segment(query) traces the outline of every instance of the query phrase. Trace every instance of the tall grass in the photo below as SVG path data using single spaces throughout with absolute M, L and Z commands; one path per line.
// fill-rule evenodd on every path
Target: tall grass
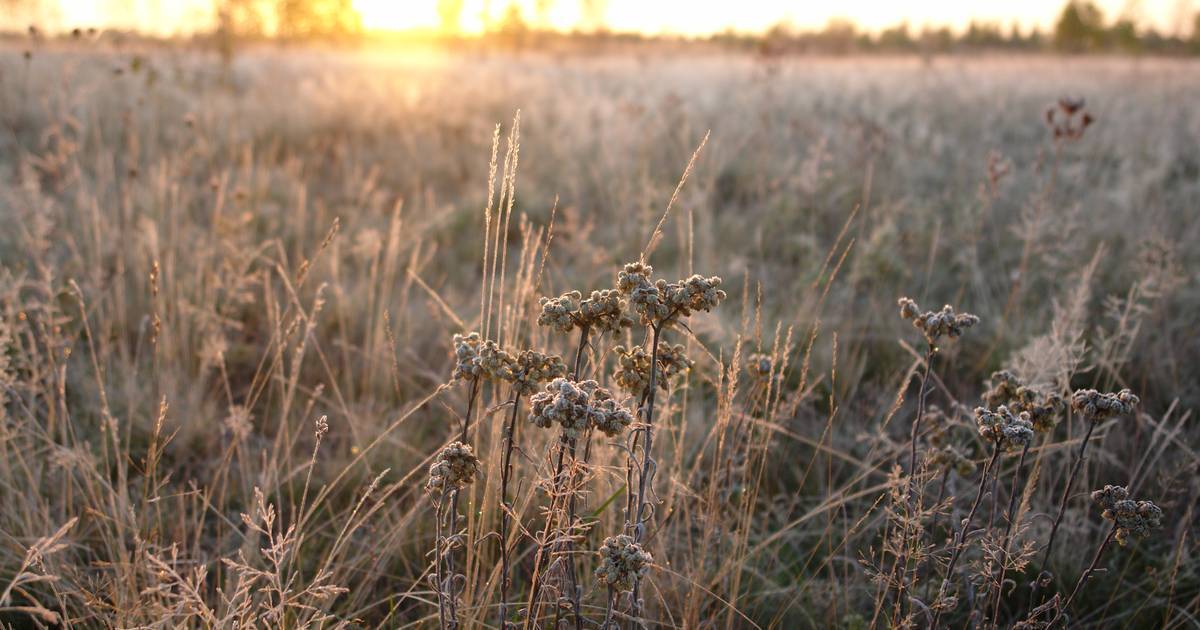
M 125 48 L 103 41 L 0 49 L 0 450 L 0 620 L 79 627 L 432 627 L 440 622 L 464 627 L 611 622 L 659 627 L 797 627 L 1035 623 L 1188 627 L 1200 602 L 1196 552 L 1196 388 L 1197 227 L 1200 76 L 1190 62 L 1050 59 L 762 61 L 739 57 L 687 59 L 488 57 L 253 51 L 226 68 L 202 50 Z M 452 335 L 472 331 L 515 357 L 524 349 L 561 357 L 573 381 L 592 379 L 635 418 L 620 434 L 568 434 L 531 423 L 530 398 L 501 377 L 455 380 Z M 647 261 L 658 279 L 719 273 L 728 299 L 669 328 L 641 321 L 624 295 L 630 326 L 566 332 L 538 324 L 542 298 L 616 287 L 623 263 Z M 1038 397 L 1129 388 L 1142 398 L 1135 410 L 1098 420 L 1072 409 L 1015 450 L 975 424 L 989 375 L 1003 367 Z M 1117 529 L 1085 495 L 1109 483 L 1162 507 L 1161 530 L 1113 549 Z M 925 344 L 893 307 L 899 294 L 978 313 L 981 322 L 953 343 Z M 461 439 L 479 459 L 479 472 L 444 501 L 426 491 L 429 467 L 444 446 Z M 1062 95 L 1082 94 L 1095 118 L 1080 138 L 1056 139 L 1042 113 Z M 597 579 L 609 551 L 634 542 L 653 560 L 631 581 Z M 639 393 L 632 370 L 676 353 L 689 360 L 660 387 L 654 369 Z M 994 426 L 1017 427 L 1021 410 L 1010 405 Z

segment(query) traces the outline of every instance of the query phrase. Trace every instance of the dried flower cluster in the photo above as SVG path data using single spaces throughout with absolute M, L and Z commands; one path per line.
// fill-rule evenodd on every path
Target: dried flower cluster
M 435 496 L 439 496 L 446 492 L 459 489 L 474 482 L 474 475 L 479 471 L 480 462 L 470 446 L 456 440 L 444 447 L 438 454 L 429 469 L 429 478 L 426 485 L 426 491 Z
M 951 429 L 955 426 L 949 416 L 938 405 L 931 405 L 926 411 L 923 417 L 926 425 L 932 427 L 928 435 L 928 439 L 931 446 L 928 456 L 929 465 L 935 469 L 944 470 L 955 470 L 962 478 L 970 475 L 977 469 L 974 461 L 961 450 L 958 445 L 952 443 L 950 437 Z
M 912 322 L 915 327 L 922 331 L 927 340 L 931 345 L 944 336 L 951 338 L 960 337 L 966 330 L 979 322 L 979 318 L 973 314 L 965 313 L 956 313 L 950 305 L 944 305 L 941 311 L 928 311 L 922 312 L 915 301 L 907 297 L 903 297 L 898 300 L 901 317 Z
M 975 408 L 976 420 L 979 432 L 984 439 L 995 443 L 1001 448 L 1012 450 L 1027 446 L 1034 436 L 1033 426 L 1028 413 L 1013 414 L 1008 407 L 1001 405 L 993 411 L 982 407 Z
M 531 350 L 524 350 L 519 353 L 511 365 L 509 380 L 515 392 L 521 395 L 530 395 L 536 393 L 542 383 L 565 376 L 568 369 L 560 357 Z
M 478 357 L 475 364 L 474 375 L 486 379 L 512 381 L 514 376 L 512 370 L 515 360 L 511 354 L 500 347 L 498 343 L 492 340 L 487 340 L 479 348 Z
M 1103 489 L 1092 492 L 1092 499 L 1103 508 L 1103 518 L 1114 522 L 1116 529 L 1116 539 L 1123 547 L 1131 534 L 1140 538 L 1147 538 L 1152 531 L 1161 528 L 1162 510 L 1151 501 L 1136 501 L 1129 499 L 1127 489 L 1121 486 L 1107 485 Z
M 618 360 L 614 378 L 618 385 L 635 396 L 640 395 L 649 387 L 652 354 L 640 345 L 628 348 L 619 345 L 613 348 Z M 658 371 L 655 378 L 657 386 L 664 390 L 668 389 L 672 380 L 692 368 L 694 364 L 686 355 L 682 344 L 664 344 L 660 345 L 658 352 Z
M 1082 137 L 1086 130 L 1096 119 L 1085 108 L 1085 99 L 1064 97 L 1059 99 L 1057 103 L 1046 110 L 1045 119 L 1047 126 L 1051 129 L 1054 139 L 1076 140 Z
M 543 391 L 533 395 L 530 400 L 531 408 L 530 420 L 539 427 L 548 428 L 556 424 L 562 426 L 565 436 L 576 438 L 589 428 L 595 428 L 609 436 L 614 436 L 632 423 L 633 415 L 616 401 L 609 390 L 599 386 L 596 381 L 590 380 L 577 383 L 564 378 L 555 378 Z
M 587 328 L 600 332 L 612 332 L 632 325 L 633 320 L 626 312 L 626 303 L 619 291 L 609 289 L 593 291 L 586 300 L 579 291 L 572 291 L 555 298 L 542 298 L 540 302 L 542 310 L 537 321 L 539 325 L 552 327 L 561 332 L 569 332 L 576 328 Z
M 617 288 L 629 301 L 645 325 L 668 327 L 698 311 L 709 311 L 717 306 L 727 295 L 719 287 L 722 279 L 716 276 L 705 278 L 699 275 L 694 275 L 684 280 L 669 283 L 664 280 L 652 281 L 653 268 L 645 263 L 628 263 L 618 275 Z
M 753 380 L 767 380 L 771 378 L 773 367 L 773 362 L 772 358 L 769 354 L 761 353 L 754 353 L 749 356 L 747 361 L 746 368 Z
M 990 381 L 991 387 L 983 394 L 982 398 L 985 406 L 993 409 L 1001 405 L 1007 406 L 1010 411 L 1017 414 L 1027 413 L 1036 433 L 1047 433 L 1053 430 L 1066 403 L 1056 394 L 1044 394 L 1023 384 L 1017 377 L 1007 370 L 993 372 Z
M 961 477 L 967 477 L 974 473 L 976 466 L 973 460 L 963 454 L 953 446 L 948 445 L 932 449 L 929 458 L 930 467 L 940 470 L 954 470 Z
M 452 379 L 459 380 L 468 380 L 473 378 L 478 374 L 479 349 L 482 342 L 480 336 L 476 331 L 465 335 L 457 334 L 453 335 L 453 344 L 455 355 L 455 364 L 452 374 Z
M 639 579 L 644 576 L 653 560 L 652 556 L 628 535 L 619 535 L 606 538 L 599 552 L 602 561 L 595 571 L 596 579 L 606 585 L 622 589 L 630 588 L 635 578 Z
M 1075 391 L 1070 402 L 1073 409 L 1093 421 L 1100 421 L 1118 415 L 1133 414 L 1134 407 L 1140 402 L 1139 398 L 1127 389 L 1123 389 L 1116 393 L 1107 393 L 1103 394 L 1093 389 Z

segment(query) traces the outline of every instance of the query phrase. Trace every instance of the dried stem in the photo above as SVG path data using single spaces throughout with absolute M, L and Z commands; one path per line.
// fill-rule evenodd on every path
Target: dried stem
M 1104 552 L 1113 539 L 1117 529 L 1116 523 L 1114 524 L 1097 550 L 1089 566 L 1077 581 L 1071 593 L 1061 606 L 1049 625 L 1052 626 L 1061 614 L 1068 609 L 1073 600 L 1080 591 L 1085 583 L 1090 577 L 1095 570 Z
M 500 603 L 499 607 L 500 623 L 500 628 L 504 628 L 508 618 L 508 589 L 510 585 L 510 559 L 508 538 L 509 534 L 509 522 L 512 510 L 508 496 L 508 489 L 511 476 L 511 460 L 515 445 L 516 421 L 520 404 L 520 392 L 514 392 L 508 424 L 504 432 L 504 452 L 501 472 L 500 519 L 500 547 L 502 566 L 502 571 L 500 581 Z
M 972 521 L 982 501 L 989 474 L 994 467 L 1000 453 L 999 443 L 994 443 L 993 448 L 993 453 L 983 471 L 973 504 L 958 534 L 945 577 L 939 589 L 936 605 L 937 610 L 931 628 L 936 630 L 944 610 L 942 603 L 949 584 L 953 577 L 955 567 L 965 547 L 966 537 L 969 532 Z
M 1029 442 L 1025 442 L 1017 468 L 1014 474 L 1010 489 L 1010 500 L 1006 516 L 1006 524 L 1001 546 L 1001 553 L 1000 572 L 993 603 L 992 626 L 997 627 L 1000 608 L 1001 596 L 1009 558 L 1009 547 L 1016 516 L 1015 511 L 1017 506 L 1018 486 L 1029 449 Z

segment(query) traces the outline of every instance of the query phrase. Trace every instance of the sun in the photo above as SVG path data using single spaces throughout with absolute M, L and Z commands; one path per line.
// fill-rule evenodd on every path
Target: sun
M 393 31 L 420 28 L 437 28 L 439 21 L 435 1 L 403 0 L 353 0 L 353 5 L 361 17 L 364 27 L 369 30 Z

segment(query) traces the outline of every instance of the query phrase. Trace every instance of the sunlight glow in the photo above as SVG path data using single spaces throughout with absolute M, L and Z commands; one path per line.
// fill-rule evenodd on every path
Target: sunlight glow
M 744 0 L 734 3 L 687 0 L 590 0 L 603 8 L 603 24 L 613 31 L 700 36 L 727 31 L 760 32 L 782 23 L 801 29 L 818 29 L 833 19 L 849 19 L 865 30 L 875 31 L 906 22 L 914 31 L 926 26 L 946 26 L 963 30 L 972 20 L 1011 27 L 1050 29 L 1066 0 L 1008 0 L 1004 2 L 963 2 L 959 0 L 843 0 L 835 4 L 784 0 Z M 46 0 L 35 13 L 20 17 L 51 27 L 93 26 L 137 29 L 167 34 L 192 32 L 209 28 L 213 22 L 213 0 Z M 468 34 L 483 32 L 489 23 L 498 25 L 511 6 L 517 7 L 524 22 L 540 28 L 593 30 L 599 24 L 590 24 L 582 8 L 586 0 L 462 0 L 458 31 Z M 440 28 L 439 0 L 351 0 L 368 31 L 434 30 Z M 1095 0 L 1109 20 L 1122 16 L 1167 33 L 1177 32 L 1182 20 L 1190 21 L 1187 0 Z M 5 16 L 0 16 L 0 27 L 6 26 Z

